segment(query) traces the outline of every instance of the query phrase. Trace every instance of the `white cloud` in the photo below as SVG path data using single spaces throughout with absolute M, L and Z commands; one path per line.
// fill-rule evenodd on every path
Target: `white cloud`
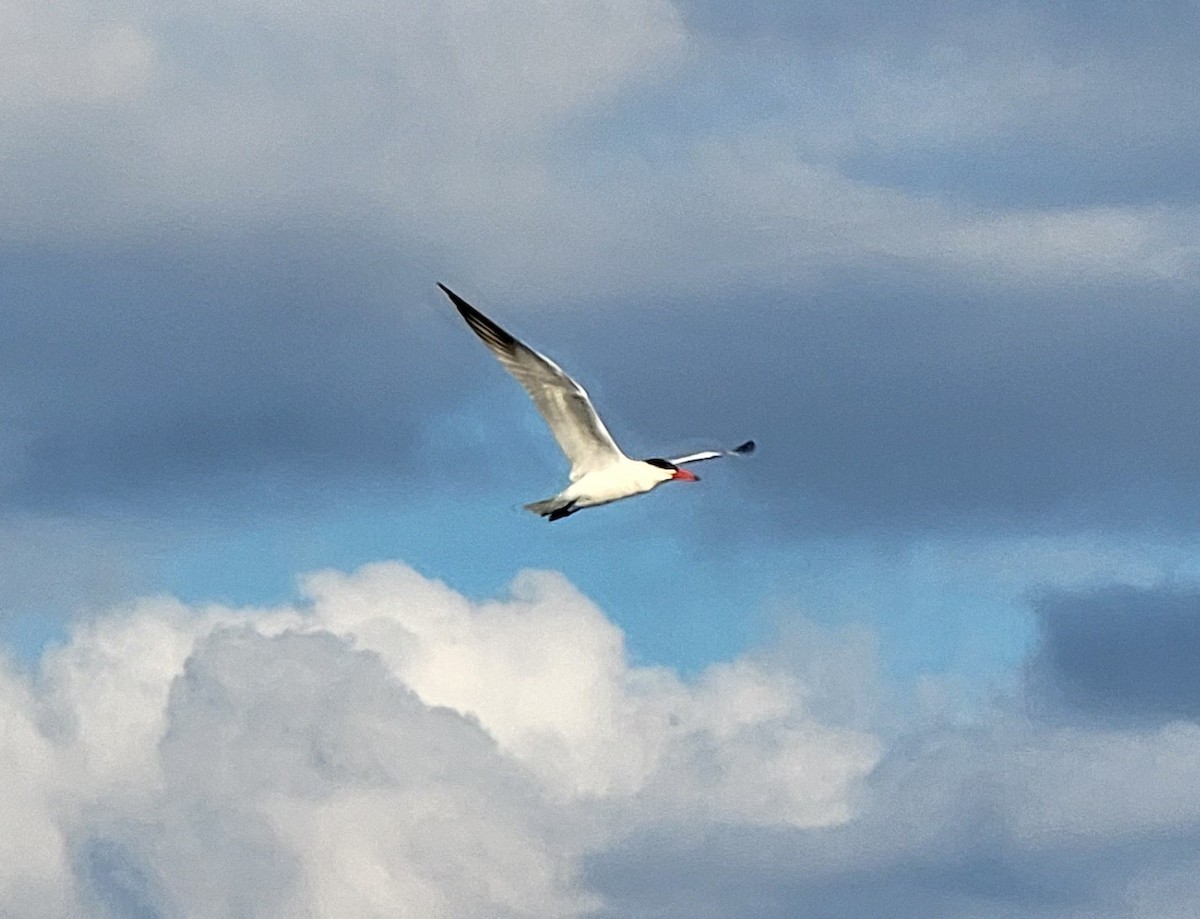
M 1101 534 L 1090 534 L 1081 537 L 1037 536 L 943 540 L 929 540 L 918 550 L 929 564 L 962 572 L 963 580 L 997 582 L 1015 598 L 1034 590 L 1049 588 L 1079 590 L 1117 583 L 1150 587 L 1172 578 L 1194 579 L 1191 549 L 1178 547 L 1153 535 L 1140 535 L 1134 540 Z
M 841 823 L 852 815 L 854 789 L 878 758 L 878 742 L 864 731 L 818 722 L 804 708 L 810 686 L 778 664 L 749 658 L 711 668 L 691 683 L 663 669 L 630 667 L 618 628 L 559 575 L 529 571 L 516 580 L 511 599 L 477 604 L 399 564 L 389 562 L 348 574 L 324 572 L 306 579 L 307 605 L 267 610 L 191 609 L 169 598 L 153 598 L 77 623 L 66 645 L 48 651 L 36 683 L 0 673 L 8 729 L 0 756 L 19 781 L 0 797 L 0 810 L 35 843 L 0 867 L 0 913 L 38 900 L 39 917 L 75 914 L 72 890 L 95 915 L 254 915 L 373 916 L 396 911 L 432 917 L 579 916 L 600 904 L 578 876 L 585 855 L 638 827 L 665 821 L 720 821 L 755 826 L 820 826 Z
M 682 792 L 692 810 L 709 808 L 733 818 L 767 823 L 822 824 L 847 818 L 846 795 L 854 779 L 870 769 L 878 750 L 869 735 L 823 728 L 804 711 L 804 688 L 786 672 L 745 661 L 736 666 L 714 665 L 691 687 L 661 668 L 630 668 L 624 656 L 623 636 L 605 616 L 557 574 L 527 572 L 514 582 L 512 600 L 476 607 L 398 564 L 368 566 L 351 577 L 327 571 L 305 582 L 322 627 L 353 636 L 358 645 L 379 652 L 397 676 L 429 705 L 443 705 L 477 718 L 504 749 L 536 773 L 554 793 L 568 798 L 593 795 L 625 797 L 653 787 L 657 796 L 675 797 L 688 780 L 675 766 L 691 763 L 692 773 L 706 775 L 706 795 L 691 797 L 691 787 Z
M 677 58 L 686 39 L 674 5 L 664 0 L 589 0 L 568 5 L 510 0 L 498 3 L 461 0 L 448 4 L 429 4 L 421 9 L 433 19 L 450 59 L 429 62 L 430 70 L 459 80 L 460 98 L 470 101 L 470 123 L 504 134 L 543 122 L 546 118 L 608 97 L 627 83 Z
M 29 111 L 45 105 L 82 104 L 104 104 L 144 92 L 154 74 L 157 50 L 154 40 L 138 25 L 126 19 L 128 11 L 108 10 L 113 19 L 85 5 L 64 0 L 42 3 L 35 0 L 13 0 L 0 7 L 0 111 Z
M 965 267 L 984 275 L 1008 275 L 1017 279 L 1065 281 L 1074 276 L 1076 280 L 1162 280 L 1195 281 L 1200 264 L 1200 250 L 1193 242 L 1199 221 L 1196 213 L 1150 207 L 1103 207 L 1051 211 L 1032 211 L 985 215 L 964 224 L 945 227 L 937 235 L 936 245 Z
M 373 916 L 394 913 L 434 916 L 575 916 L 591 901 L 572 884 L 578 841 L 522 769 L 504 758 L 480 727 L 449 710 L 427 707 L 391 676 L 375 655 L 356 651 L 327 633 L 304 635 L 289 631 L 268 639 L 251 627 L 218 630 L 203 640 L 172 689 L 168 730 L 159 748 L 169 804 L 180 821 L 152 852 L 140 852 L 169 886 L 174 915 L 194 915 L 207 867 L 203 863 L 180 883 L 170 854 L 159 862 L 157 850 L 175 846 L 180 856 L 205 848 L 188 815 L 213 812 L 235 836 L 245 836 L 272 871 L 258 915 Z M 236 875 L 227 886 L 226 903 L 242 893 Z M 228 915 L 232 910 L 217 907 L 212 915 Z
M 1046 24 L 1026 11 L 999 23 L 990 13 L 975 17 L 960 34 L 930 39 L 910 60 L 897 60 L 895 55 L 864 50 L 838 63 L 843 88 L 842 107 L 826 110 L 828 122 L 818 128 L 846 152 L 866 138 L 873 148 L 894 153 L 917 150 L 974 150 L 978 144 L 1009 142 L 1020 148 L 1038 146 L 1056 153 L 1075 147 L 1096 150 L 1115 134 L 1128 142 L 1164 134 L 1174 140 L 1179 134 L 1178 112 L 1194 105 L 1163 73 L 1084 44 L 1066 51 L 1045 38 Z
M 851 178 L 833 166 L 802 158 L 794 128 L 775 128 L 697 144 L 668 165 L 631 163 L 598 199 L 589 190 L 563 189 L 548 193 L 533 210 L 514 209 L 517 239 L 473 251 L 473 263 L 514 288 L 533 271 L 554 274 L 541 283 L 586 289 L 644 291 L 648 277 L 674 291 L 703 296 L 759 278 L 796 286 L 812 283 L 832 268 L 856 267 L 866 273 L 900 262 L 985 284 L 1019 288 L 1122 282 L 1174 282 L 1193 285 L 1200 276 L 1200 250 L 1195 243 L 1200 216 L 1195 209 L 1127 206 L 1038 209 L 977 206 L 934 195 L 920 196 Z M 525 262 L 516 248 L 538 255 L 538 265 Z M 549 207 L 570 215 L 557 220 Z
M 476 603 L 396 562 L 348 573 L 325 571 L 305 579 L 306 604 L 269 609 L 190 608 L 168 598 L 153 598 L 79 622 L 66 645 L 48 652 L 36 680 L 0 668 L 0 764 L 12 779 L 0 793 L 0 815 L 15 832 L 0 864 L 0 912 L 32 916 L 373 916 L 397 912 L 434 917 L 558 917 L 592 915 L 790 915 L 811 896 L 852 904 L 895 903 L 895 915 L 993 915 L 992 884 L 1012 885 L 1007 914 L 1064 918 L 1102 894 L 1133 909 L 1175 911 L 1191 890 L 1171 843 L 1200 827 L 1200 803 L 1190 781 L 1200 761 L 1200 732 L 1185 721 L 1146 731 L 1039 725 L 993 711 L 964 726 L 933 725 L 897 739 L 885 756 L 860 699 L 873 693 L 873 639 L 864 633 L 802 629 L 772 651 L 714 665 L 689 682 L 664 669 L 630 666 L 619 629 L 558 574 L 527 571 L 505 599 Z M 1114 854 L 1147 839 L 1162 839 L 1112 870 Z M 1047 883 L 1063 890 L 1053 909 L 1041 900 Z M 706 871 L 702 910 L 693 888 L 697 870 Z M 622 856 L 648 840 L 653 854 Z
M 9 239 L 138 236 L 163 225 L 227 228 L 248 221 L 278 220 L 280 211 L 387 209 L 408 230 L 458 246 L 460 234 L 499 233 L 508 212 L 540 201 L 548 179 L 540 156 L 542 132 L 563 117 L 609 100 L 629 83 L 671 67 L 686 41 L 678 15 L 668 0 L 597 0 L 565 6 L 554 4 L 366 0 L 351 7 L 323 4 L 181 4 L 170 10 L 115 3 L 101 16 L 84 5 L 63 0 L 48 17 L 31 5 L 17 9 L 9 50 L 24 78 L 1 104 L 15 119 L 0 143 L 7 154 L 0 186 L 11 192 L 9 213 L 22 227 L 6 231 Z M 77 99 L 104 100 L 112 104 L 75 109 Z
M 1086 837 L 1110 838 L 1184 829 L 1200 824 L 1200 798 L 1193 793 L 1192 777 L 1200 766 L 1200 725 L 1180 721 L 1146 733 L 1067 729 L 1019 739 L 1010 746 L 1016 751 L 1002 775 L 1013 804 L 1011 815 L 1013 832 L 1036 845 Z M 1140 793 L 1129 795 L 1114 794 L 1115 789 L 1138 787 Z
M 671 74 L 678 94 L 688 95 L 706 68 L 685 71 L 691 39 L 675 6 L 666 0 L 589 0 L 586 4 L 362 2 L 351 7 L 260 2 L 179 6 L 170 20 L 139 5 L 113 4 L 101 18 L 65 1 L 47 18 L 19 6 L 10 51 L 34 77 L 6 101 L 14 120 L 5 137 L 0 183 L 9 208 L 8 239 L 132 236 L 198 226 L 217 233 L 308 212 L 351 226 L 361 213 L 382 214 L 400 243 L 417 238 L 492 291 L 626 293 L 652 283 L 699 292 L 763 276 L 803 284 L 822 270 L 899 260 L 992 283 L 1197 281 L 1196 212 L 1186 207 L 974 208 L 935 194 L 923 197 L 848 177 L 820 137 L 839 135 L 855 151 L 1026 131 L 1029 117 L 1054 123 L 1083 98 L 1093 112 L 1120 94 L 1118 77 L 1090 80 L 1101 68 L 1041 52 L 1033 62 L 981 50 L 971 28 L 922 49 L 912 69 L 889 57 L 852 65 L 849 89 L 807 84 L 793 111 L 748 117 L 658 140 L 675 145 L 668 156 L 651 156 L 620 143 L 576 154 L 560 141 L 622 96 Z M 65 103 L 85 97 L 105 103 L 78 111 Z M 1027 35 L 1030 25 L 1001 22 L 1005 34 Z M 737 62 L 714 56 L 711 68 L 737 68 Z
M 28 687 L 11 671 L 7 661 L 0 659 L 0 772 L 5 778 L 0 784 L 0 822 L 6 828 L 0 839 L 0 913 L 33 918 L 66 916 L 73 912 L 72 884 L 68 864 L 66 839 L 56 819 L 55 804 L 60 795 L 69 791 L 69 778 L 60 771 L 56 749 L 38 728 L 36 702 Z

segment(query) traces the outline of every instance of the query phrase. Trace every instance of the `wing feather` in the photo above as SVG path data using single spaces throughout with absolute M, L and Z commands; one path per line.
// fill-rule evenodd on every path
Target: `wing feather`
M 755 442 L 750 440 L 730 450 L 709 450 L 671 459 L 668 461 L 677 466 L 719 458 L 730 455 L 744 455 L 753 452 L 756 446 Z
M 599 417 L 583 387 L 550 359 L 522 343 L 445 286 L 438 285 L 454 304 L 466 322 L 506 369 L 527 391 L 571 465 L 570 479 L 574 481 L 590 471 L 619 460 L 624 456 Z

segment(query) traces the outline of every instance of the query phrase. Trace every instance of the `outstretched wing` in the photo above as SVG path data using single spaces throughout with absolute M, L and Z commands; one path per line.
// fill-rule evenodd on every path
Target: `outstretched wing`
M 743 455 L 752 453 L 756 447 L 754 440 L 750 440 L 730 450 L 709 450 L 671 459 L 668 461 L 677 466 L 709 460 L 731 455 Z
M 570 478 L 573 482 L 588 472 L 620 460 L 623 455 L 595 410 L 585 390 L 553 361 L 522 343 L 445 286 L 438 283 L 471 328 L 505 367 L 527 391 L 571 465 Z

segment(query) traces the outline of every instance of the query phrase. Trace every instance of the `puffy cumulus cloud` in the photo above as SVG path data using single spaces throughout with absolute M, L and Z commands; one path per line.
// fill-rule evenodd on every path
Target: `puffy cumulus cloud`
M 305 604 L 268 609 L 195 608 L 157 597 L 78 622 L 67 644 L 48 652 L 36 679 L 0 669 L 0 701 L 7 728 L 0 742 L 0 762 L 12 779 L 0 794 L 0 816 L 18 830 L 0 862 L 0 911 L 25 916 L 197 917 L 292 915 L 376 916 L 400 911 L 432 916 L 829 917 L 880 914 L 902 917 L 1108 917 L 1188 914 L 1200 813 L 1193 777 L 1200 763 L 1200 724 L 1193 718 L 1101 725 L 1088 715 L 1046 723 L 1006 703 L 949 724 L 932 719 L 883 739 L 863 729 L 872 716 L 838 697 L 870 695 L 874 666 L 869 635 L 802 629 L 772 651 L 713 666 L 687 682 L 668 670 L 630 666 L 613 623 L 555 573 L 525 572 L 505 599 L 475 602 L 398 563 L 309 576 Z
M 352 577 L 327 572 L 310 579 L 306 586 L 327 627 L 377 651 L 426 703 L 450 707 L 478 718 L 499 743 L 563 797 L 639 795 L 736 820 L 819 824 L 847 817 L 847 783 L 870 767 L 878 751 L 869 735 L 826 728 L 805 714 L 805 687 L 783 670 L 751 661 L 712 666 L 691 686 L 667 669 L 628 667 L 620 631 L 558 574 L 526 573 L 513 584 L 513 600 L 473 608 L 465 599 L 401 566 L 368 566 Z M 397 596 L 406 612 L 396 614 Z
M 0 903 L 6 913 L 36 918 L 71 915 L 75 904 L 67 843 L 55 812 L 55 799 L 69 782 L 58 766 L 54 745 L 38 724 L 36 698 L 24 681 L 14 674 L 7 660 L 0 660 L 0 717 L 5 728 L 0 735 L 0 769 L 6 777 L 0 792 L 0 817 L 7 828 L 0 846 Z
M 0 912 L 34 916 L 383 915 L 556 917 L 589 914 L 603 905 L 578 874 L 584 857 L 650 823 L 812 827 L 841 823 L 853 816 L 855 788 L 878 760 L 879 742 L 866 731 L 813 717 L 805 699 L 822 691 L 815 681 L 765 658 L 749 657 L 711 668 L 689 683 L 667 670 L 629 665 L 619 629 L 557 574 L 525 573 L 508 599 L 476 603 L 400 564 L 378 564 L 351 574 L 322 572 L 307 579 L 305 605 L 270 609 L 191 608 L 169 598 L 152 598 L 77 622 L 66 644 L 48 651 L 35 680 L 0 672 L 6 723 L 0 758 L 16 779 L 0 796 L 0 808 L 22 845 L 0 868 Z
M 255 896 L 254 914 L 379 915 L 395 911 L 434 916 L 553 916 L 578 914 L 589 901 L 572 888 L 571 868 L 578 832 L 554 813 L 519 766 L 504 758 L 480 726 L 448 709 L 425 706 L 370 653 L 353 651 L 329 634 L 263 636 L 251 627 L 211 633 L 190 657 L 171 689 L 168 727 L 158 752 L 178 823 L 137 857 L 171 888 L 169 915 L 192 914 L 214 881 L 203 861 L 194 872 L 164 872 L 169 865 L 193 863 L 215 834 L 246 845 L 248 861 L 265 866 L 254 885 L 235 857 L 215 869 L 228 874 L 227 903 L 208 906 L 214 916 L 231 914 L 236 901 Z M 194 815 L 214 814 L 218 826 L 190 829 Z

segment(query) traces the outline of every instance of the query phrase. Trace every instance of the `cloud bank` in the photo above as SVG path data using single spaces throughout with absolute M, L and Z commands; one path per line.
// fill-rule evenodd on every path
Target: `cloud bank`
M 150 599 L 77 625 L 66 644 L 48 653 L 34 682 L 6 667 L 0 697 L 8 725 L 0 755 L 13 781 L 0 799 L 12 851 L 0 871 L 0 911 L 32 917 L 290 915 L 565 916 L 591 913 L 603 900 L 579 879 L 583 856 L 654 817 L 753 826 L 824 826 L 849 819 L 856 785 L 878 760 L 879 740 L 863 730 L 822 723 L 805 710 L 805 687 L 794 674 L 751 657 L 713 667 L 688 684 L 666 669 L 633 667 L 625 659 L 621 633 L 559 575 L 530 572 L 517 579 L 510 599 L 476 604 L 399 564 L 379 564 L 348 575 L 326 572 L 307 579 L 305 607 L 267 610 L 190 609 L 168 599 Z
M 863 783 L 852 820 L 819 828 L 716 826 L 700 837 L 677 826 L 644 827 L 589 858 L 589 880 L 609 896 L 599 916 L 782 917 L 1031 917 L 1061 919 L 1069 917 L 1184 916 L 1196 908 L 1200 802 L 1190 778 L 1200 763 L 1200 724 L 1188 707 L 1196 682 L 1194 673 L 1181 675 L 1177 661 L 1195 641 L 1195 588 L 1114 586 L 1061 594 L 1036 606 L 1044 637 L 1031 656 L 1027 683 L 1017 695 L 963 722 L 959 705 L 948 722 L 935 713 L 891 738 L 877 766 Z M 1118 644 L 1130 653 L 1107 680 Z M 1080 686 L 1081 677 L 1106 684 Z
M 2 242 L 148 240 L 179 226 L 218 234 L 298 219 L 345 226 L 356 212 L 380 215 L 398 250 L 423 247 L 496 290 L 597 291 L 628 296 L 647 286 L 704 293 L 716 280 L 770 273 L 800 283 L 833 266 L 858 268 L 884 258 L 1003 286 L 1079 280 L 1197 281 L 1195 197 L 1139 176 L 1135 194 L 1121 188 L 1139 160 L 1195 147 L 1195 101 L 1183 90 L 1197 75 L 1189 49 L 1138 28 L 1139 43 L 1063 42 L 1063 24 L 1045 10 L 968 5 L 951 14 L 931 4 L 908 4 L 883 28 L 877 11 L 812 7 L 795 14 L 758 8 L 727 20 L 707 3 L 592 1 L 571 6 L 367 1 L 350 11 L 263 2 L 231 6 L 111 4 L 102 20 L 77 3 L 58 4 L 50 17 L 28 0 L 13 5 L 1 52 L 11 70 L 0 107 L 13 120 L 0 179 L 13 216 Z M 1075 189 L 1098 163 L 1109 181 L 1083 191 Z M 1023 174 L 1031 150 L 1042 154 L 1042 176 Z M 946 172 L 945 184 L 931 190 L 912 178 Z M 1182 8 L 1172 13 L 1183 31 L 1195 15 Z M 1155 160 L 1154 176 L 1172 171 Z
M 103 17 L 69 1 L 45 15 L 26 0 L 9 5 L 0 58 L 6 62 L 0 189 L 11 215 L 0 235 L 0 486 L 11 507 L 74 512 L 91 501 L 125 506 L 278 488 L 281 478 L 328 492 L 368 478 L 434 490 L 452 451 L 430 459 L 444 432 L 434 422 L 479 410 L 468 394 L 486 390 L 484 362 L 457 361 L 466 344 L 437 301 L 434 280 L 449 281 L 587 378 L 630 381 L 603 400 L 607 415 L 671 437 L 772 435 L 756 488 L 788 521 L 847 517 L 856 525 L 1015 511 L 1028 519 L 1156 499 L 1167 512 L 1194 516 L 1195 390 L 1198 209 L 1194 188 L 1181 186 L 1199 147 L 1195 54 L 1177 36 L 1192 34 L 1195 5 L 1173 4 L 1147 20 L 1112 5 L 1091 18 L 1035 7 L 910 3 L 883 13 L 860 4 L 748 5 L 734 16 L 706 1 L 547 5 L 364 1 L 350 11 L 263 2 L 219 6 L 106 4 Z M 713 368 L 737 373 L 737 386 L 717 385 Z
M 524 572 L 505 599 L 475 602 L 399 563 L 380 563 L 349 574 L 325 571 L 305 579 L 305 604 L 271 609 L 189 608 L 168 598 L 152 598 L 76 625 L 67 643 L 48 652 L 35 679 L 5 666 L 0 681 L 6 729 L 0 751 L 7 782 L 0 801 L 7 833 L 0 869 L 0 912 L 31 917 L 369 916 L 848 916 L 883 908 L 895 916 L 1170 915 L 1194 890 L 1186 879 L 1191 841 L 1200 836 L 1200 800 L 1190 779 L 1200 758 L 1200 725 L 1176 718 L 1149 728 L 1071 719 L 1052 726 L 1000 709 L 958 726 L 937 721 L 885 731 L 840 697 L 870 694 L 874 664 L 869 645 L 849 634 L 809 632 L 786 653 L 748 654 L 683 681 L 670 670 L 629 665 L 618 628 L 559 575 Z M 1067 631 L 1056 646 L 1087 643 Z
M 1200 718 L 1200 685 L 1195 678 L 1194 664 L 1200 644 L 1200 592 L 1185 586 L 1160 586 L 1141 589 L 1123 586 L 1085 593 L 1049 594 L 1040 599 L 1037 612 L 1043 635 L 1037 653 L 1030 663 L 1029 676 L 1039 687 L 1039 696 L 1045 704 L 1044 714 L 1054 717 L 1069 712 L 1102 720 L 1159 723 Z

